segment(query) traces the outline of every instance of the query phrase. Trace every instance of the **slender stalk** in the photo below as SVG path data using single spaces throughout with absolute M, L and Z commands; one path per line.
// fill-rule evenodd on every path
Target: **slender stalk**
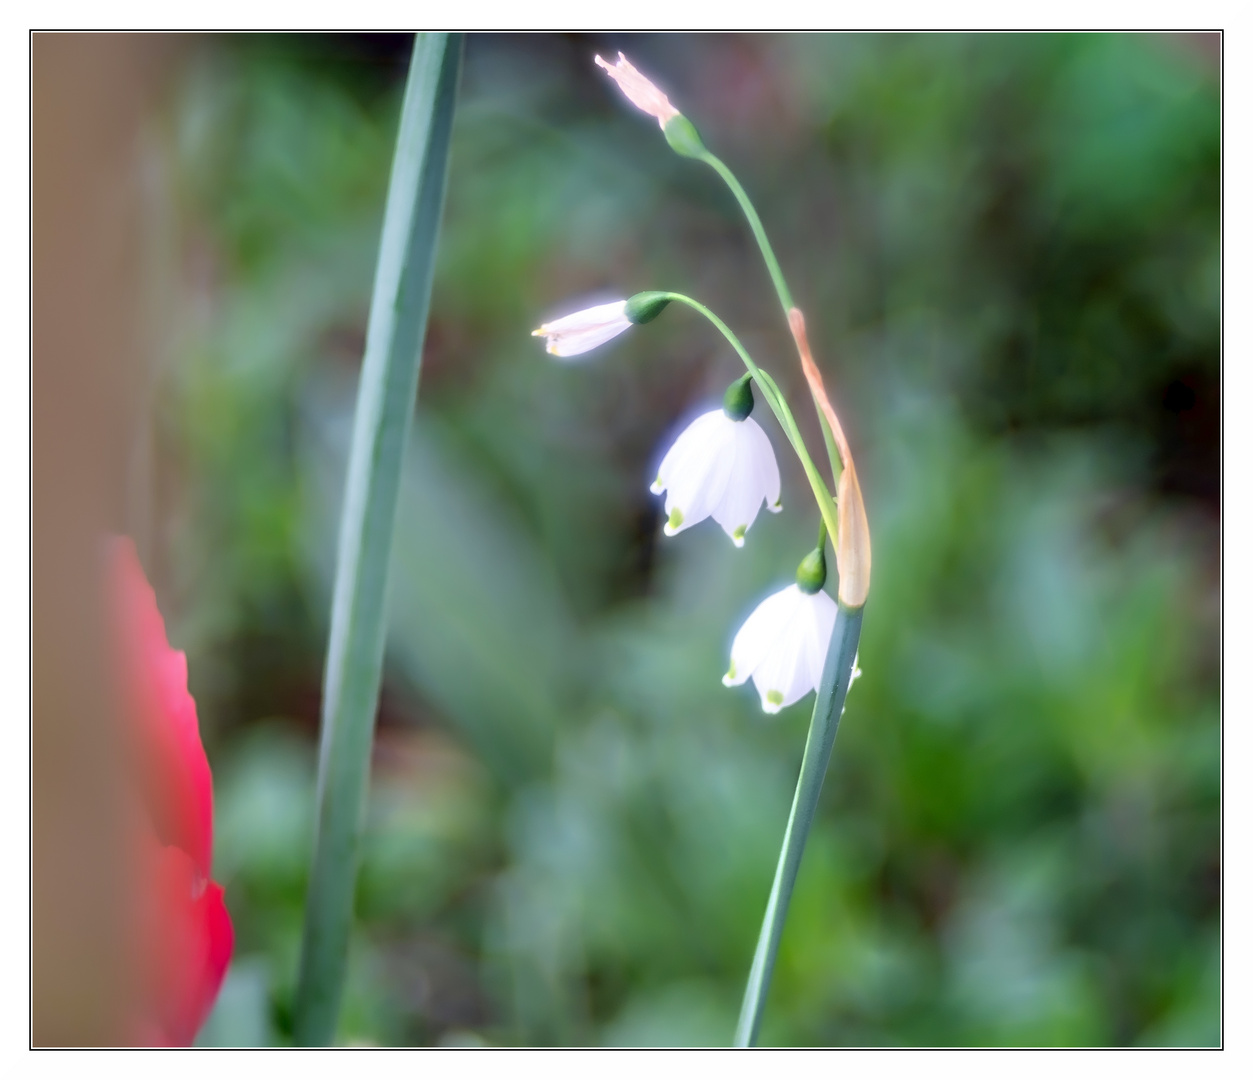
M 829 463 L 832 470 L 833 482 L 838 493 L 839 487 L 840 475 L 843 469 L 843 464 L 830 426 L 820 406 L 815 402 L 818 419 L 827 453 Z
M 771 246 L 757 211 L 742 186 L 729 168 L 718 158 L 707 150 L 698 158 L 715 170 L 728 186 L 739 203 L 746 217 L 763 256 L 785 314 L 794 306 L 791 295 L 780 266 Z
M 809 831 L 813 821 L 854 667 L 864 608 L 849 608 L 839 602 L 836 620 L 816 698 L 798 781 L 780 855 L 735 1034 L 735 1047 L 754 1046 L 758 1036 L 765 1000 L 768 993 L 786 915 Z
M 833 479 L 838 483 L 839 476 L 842 468 L 829 426 L 826 422 L 825 418 L 819 409 L 819 418 L 829 459 L 833 472 Z M 784 395 L 768 372 L 763 369 L 758 373 L 775 396 L 786 404 Z M 799 429 L 789 411 L 788 416 L 797 440 L 801 440 Z M 838 504 L 838 496 L 832 496 L 833 503 Z
M 672 301 L 681 302 L 702 314 L 720 331 L 740 356 L 779 422 L 802 464 L 824 522 L 833 537 L 838 535 L 836 505 L 810 455 L 786 400 L 772 378 L 758 366 L 734 333 L 712 310 L 689 296 L 673 292 L 661 293 Z
M 403 453 L 411 424 L 426 326 L 462 45 L 459 34 L 417 34 L 404 99 L 382 230 L 346 480 L 325 676 L 313 859 L 307 897 L 295 1011 L 295 1040 L 302 1045 L 327 1045 L 333 1040 L 345 973 L 357 862 L 385 641 L 385 592 Z
M 700 313 L 720 331 L 740 356 L 749 372 L 761 388 L 763 395 L 790 439 L 791 431 L 794 426 L 787 403 L 778 390 L 772 379 L 768 379 L 730 328 L 707 306 L 686 295 L 672 292 L 665 292 L 661 294 L 671 300 L 685 304 Z
M 706 149 L 698 158 L 714 169 L 730 189 L 744 213 L 772 280 L 786 320 L 794 304 L 780 265 L 766 234 L 759 215 L 745 190 L 728 166 Z M 819 422 L 833 476 L 833 484 L 837 484 L 843 465 L 834 439 L 816 398 L 814 404 L 819 416 Z

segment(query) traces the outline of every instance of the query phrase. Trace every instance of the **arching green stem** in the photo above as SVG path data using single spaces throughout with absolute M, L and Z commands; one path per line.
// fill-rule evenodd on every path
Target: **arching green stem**
M 838 456 L 834 448 L 834 443 L 824 417 L 819 414 L 823 427 L 824 440 L 827 444 L 829 456 L 835 454 L 832 459 L 833 479 L 838 480 L 840 468 Z M 772 393 L 781 400 L 785 400 L 781 391 L 769 373 L 762 368 L 760 375 Z M 789 421 L 793 427 L 789 437 L 797 439 L 801 438 L 794 419 L 789 412 Z M 838 498 L 832 495 L 833 503 L 838 504 Z
M 699 158 L 716 171 L 733 193 L 746 217 L 763 256 L 785 314 L 793 307 L 792 297 L 758 214 L 744 189 L 729 168 L 718 158 L 706 150 Z
M 758 366 L 732 330 L 710 309 L 694 299 L 679 293 L 663 292 L 664 297 L 685 304 L 703 315 L 719 330 L 736 351 L 753 377 L 797 455 L 806 474 L 823 520 L 831 536 L 837 535 L 837 517 L 835 503 L 810 455 L 786 400 L 771 377 Z
M 741 207 L 759 248 L 775 288 L 786 321 L 794 305 L 791 294 L 778 261 L 764 229 L 760 217 L 745 190 L 728 166 L 707 149 L 696 157 L 711 167 L 723 179 Z M 833 436 L 816 400 L 815 404 L 832 473 L 833 486 L 838 484 L 839 475 L 843 467 Z

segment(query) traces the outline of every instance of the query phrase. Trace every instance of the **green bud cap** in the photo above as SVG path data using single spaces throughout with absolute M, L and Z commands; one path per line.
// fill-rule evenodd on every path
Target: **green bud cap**
M 680 113 L 669 119 L 663 129 L 665 138 L 673 150 L 681 156 L 701 159 L 707 152 L 699 135 L 693 124 Z
M 742 421 L 751 413 L 754 406 L 754 399 L 751 388 L 751 374 L 747 374 L 729 385 L 724 397 L 723 410 L 728 417 L 735 421 Z
M 654 320 L 670 302 L 665 293 L 652 291 L 636 293 L 626 301 L 625 314 L 628 320 L 634 324 L 643 324 Z
M 825 582 L 827 572 L 824 548 L 815 548 L 799 564 L 796 575 L 796 582 L 801 591 L 808 594 L 815 594 L 822 588 Z

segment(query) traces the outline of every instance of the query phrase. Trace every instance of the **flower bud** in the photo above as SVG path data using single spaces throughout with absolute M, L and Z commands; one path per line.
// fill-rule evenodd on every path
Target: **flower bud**
M 665 293 L 652 291 L 645 291 L 634 295 L 626 301 L 625 316 L 631 323 L 640 324 L 649 322 L 656 318 L 671 301 Z
M 618 301 L 579 311 L 544 325 L 532 332 L 532 336 L 538 336 L 547 338 L 547 350 L 550 354 L 562 357 L 570 357 L 584 353 L 602 344 L 630 328 L 632 321 L 627 314 L 628 301 Z
M 628 62 L 620 51 L 617 62 L 610 64 L 597 55 L 595 61 L 617 84 L 627 98 L 638 108 L 658 121 L 660 127 L 664 132 L 669 121 L 678 115 L 678 110 L 673 107 L 663 93 Z
M 676 114 L 665 123 L 663 132 L 667 142 L 676 153 L 686 157 L 700 159 L 707 153 L 702 141 L 694 125 L 683 114 Z
M 805 556 L 799 565 L 796 574 L 796 584 L 802 592 L 812 595 L 820 591 L 825 583 L 827 570 L 826 565 L 824 547 L 818 547 Z
M 735 421 L 743 421 L 752 411 L 754 404 L 754 399 L 751 388 L 751 374 L 746 373 L 742 378 L 738 379 L 729 386 L 724 396 L 723 410 L 728 417 Z

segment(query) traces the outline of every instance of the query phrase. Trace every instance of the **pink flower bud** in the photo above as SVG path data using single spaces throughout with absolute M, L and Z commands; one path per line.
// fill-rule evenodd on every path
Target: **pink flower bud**
M 619 51 L 617 62 L 612 66 L 597 55 L 595 60 L 619 86 L 628 99 L 641 110 L 658 120 L 660 128 L 664 131 L 668 121 L 681 114 L 669 102 L 667 97 L 626 60 L 625 56 Z

